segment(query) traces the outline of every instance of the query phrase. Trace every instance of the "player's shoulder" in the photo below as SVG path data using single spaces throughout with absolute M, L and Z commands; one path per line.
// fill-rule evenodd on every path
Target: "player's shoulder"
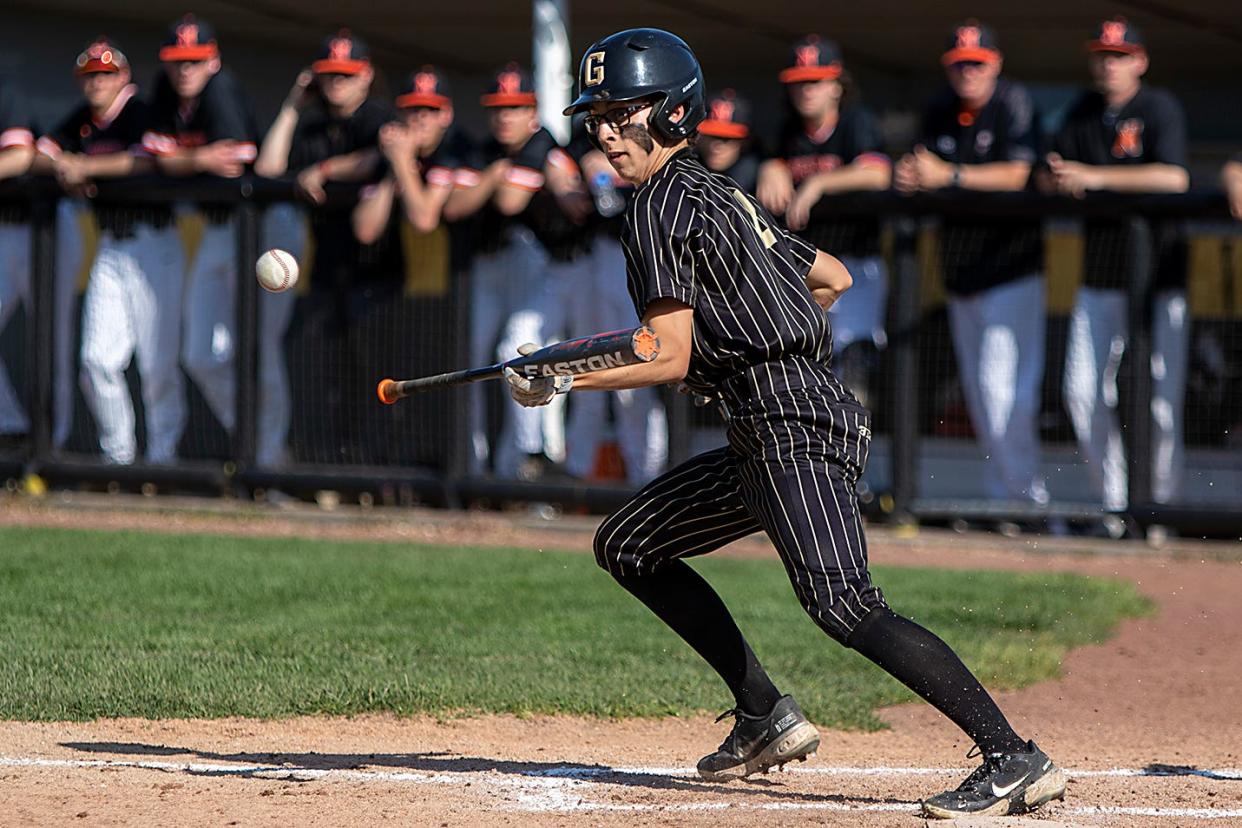
M 1139 93 L 1142 97 L 1143 108 L 1161 118 L 1182 118 L 1182 107 L 1180 101 L 1170 90 L 1160 87 L 1155 87 L 1144 85 Z
M 1002 76 L 998 80 L 994 97 L 998 104 L 1013 120 L 1024 123 L 1029 123 L 1033 120 L 1035 108 L 1034 100 L 1026 86 L 1020 82 Z
M 228 68 L 221 68 L 208 82 L 204 88 L 202 94 L 203 102 L 217 103 L 228 103 L 234 105 L 244 104 L 246 98 L 245 91 L 235 75 Z

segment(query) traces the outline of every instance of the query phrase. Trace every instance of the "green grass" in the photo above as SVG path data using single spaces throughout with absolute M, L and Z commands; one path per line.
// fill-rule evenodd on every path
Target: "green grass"
M 160 718 L 360 713 L 560 712 L 606 716 L 654 716 L 726 708 L 731 700 L 719 681 L 682 643 L 597 568 L 588 554 L 217 537 L 0 528 L 0 718 L 54 720 L 125 716 Z M 1075 576 L 877 568 L 874 574 L 895 609 L 925 624 L 948 640 L 990 686 L 1015 687 L 1056 676 L 1067 648 L 1104 639 L 1120 618 L 1145 612 L 1148 605 L 1127 582 Z M 799 609 L 781 567 L 775 560 L 700 559 L 695 565 L 716 585 L 781 688 L 795 693 L 812 719 L 833 726 L 876 728 L 875 707 L 911 698 L 903 688 L 857 655 L 826 638 Z

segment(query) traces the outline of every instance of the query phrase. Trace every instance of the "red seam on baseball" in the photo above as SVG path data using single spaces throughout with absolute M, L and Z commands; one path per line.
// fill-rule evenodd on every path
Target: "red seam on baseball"
M 271 255 L 272 259 L 279 264 L 284 274 L 284 280 L 278 288 L 267 288 L 272 292 L 279 292 L 288 288 L 291 275 L 288 267 L 279 256 L 277 251 L 273 249 L 268 251 Z

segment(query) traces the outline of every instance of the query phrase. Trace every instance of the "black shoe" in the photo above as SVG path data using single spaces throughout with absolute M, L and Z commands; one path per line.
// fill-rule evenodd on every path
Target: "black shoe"
M 1066 775 L 1032 742 L 1027 742 L 1025 751 L 984 755 L 983 764 L 969 775 L 958 788 L 927 799 L 922 805 L 924 815 L 933 818 L 948 819 L 969 815 L 987 816 L 1016 815 L 1026 813 L 1051 800 L 1064 798 L 1066 787 Z M 976 756 L 975 748 L 967 757 Z
M 717 751 L 702 758 L 696 767 L 703 780 L 718 782 L 740 778 L 797 760 L 804 761 L 816 752 L 821 738 L 790 695 L 780 697 L 767 716 L 751 716 L 738 709 L 729 710 L 718 717 L 717 723 L 732 715 L 736 720 L 732 730 Z

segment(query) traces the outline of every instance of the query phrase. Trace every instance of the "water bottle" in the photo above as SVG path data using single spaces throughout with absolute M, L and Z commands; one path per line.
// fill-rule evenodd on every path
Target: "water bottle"
M 614 217 L 624 211 L 626 204 L 625 200 L 617 190 L 613 182 L 612 176 L 607 171 L 600 171 L 594 175 L 591 181 L 591 189 L 598 214 L 606 218 Z

